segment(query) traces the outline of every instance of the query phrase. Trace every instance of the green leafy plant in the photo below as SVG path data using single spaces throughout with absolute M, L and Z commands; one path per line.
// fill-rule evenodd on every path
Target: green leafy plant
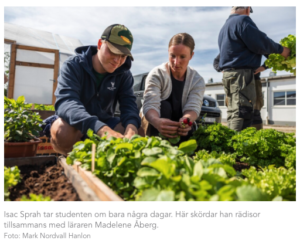
M 55 111 L 55 109 L 53 105 L 36 104 L 35 102 L 34 107 L 34 109 L 44 111 Z
M 201 160 L 206 161 L 209 159 L 215 159 L 219 160 L 222 164 L 233 166 L 236 162 L 236 154 L 232 154 L 223 152 L 218 152 L 214 151 L 210 152 L 203 149 L 195 153 L 194 160 L 197 161 Z
M 158 137 L 141 137 L 137 135 L 133 136 L 130 140 L 112 137 L 107 140 L 106 137 L 101 138 L 94 134 L 92 130 L 89 130 L 87 134 L 90 137 L 83 142 L 77 142 L 74 146 L 72 151 L 67 158 L 67 163 L 71 164 L 78 160 L 82 163 L 82 167 L 88 170 L 91 170 L 91 152 L 92 144 L 96 144 L 95 170 L 94 173 L 120 196 L 126 200 L 133 200 L 137 190 L 133 183 L 137 177 L 137 173 L 142 166 L 147 163 L 151 163 L 152 166 L 157 165 L 159 171 L 168 176 L 174 168 L 163 162 L 170 160 L 172 161 L 178 158 L 186 156 L 194 152 L 197 147 L 196 140 L 191 140 L 180 144 L 179 147 L 173 147 L 169 142 Z M 157 160 L 157 164 L 153 162 Z
M 282 167 L 276 168 L 273 166 L 267 166 L 269 167 L 261 168 L 258 172 L 255 167 L 251 167 L 250 169 L 246 169 L 242 171 L 242 176 L 243 174 L 246 178 L 243 180 L 257 187 L 265 193 L 272 199 L 280 197 L 284 200 L 295 201 L 296 199 L 296 170 L 293 168 L 287 169 Z
M 256 128 L 250 127 L 243 130 L 232 137 L 232 145 L 238 157 L 240 157 L 242 162 L 246 162 L 254 166 L 254 165 L 264 167 L 273 164 L 278 167 L 285 165 L 285 158 L 287 154 L 290 147 L 295 147 L 296 143 L 296 139 L 294 138 L 294 134 L 290 133 L 285 133 L 277 131 L 273 129 L 256 130 Z M 295 162 L 289 163 L 291 159 L 292 155 L 290 155 L 286 165 L 287 166 L 291 166 L 295 165 Z M 290 152 L 295 154 L 295 151 Z
M 4 165 L 4 196 L 5 200 L 9 200 L 9 188 L 16 185 L 20 182 L 20 171 L 17 166 L 13 167 L 5 167 Z
M 41 129 L 40 125 L 43 123 L 38 113 L 35 113 L 30 110 L 31 104 L 26 104 L 24 96 L 20 96 L 17 100 L 11 99 L 4 97 L 4 130 L 5 132 L 4 137 L 6 142 L 26 142 L 34 139 L 39 136 L 39 132 Z
M 236 132 L 223 125 L 219 123 L 214 123 L 216 124 L 208 125 L 199 125 L 199 127 L 193 134 L 192 139 L 196 140 L 199 147 L 199 149 L 205 149 L 209 151 L 226 152 L 232 152 L 233 150 L 231 146 L 231 140 L 232 136 L 236 134 Z
M 291 50 L 290 55 L 285 59 L 284 57 L 279 54 L 270 54 L 267 60 L 266 59 L 266 64 L 269 68 L 270 66 L 274 72 L 284 70 L 293 74 L 296 75 L 296 36 L 294 35 L 288 35 L 287 37 L 283 38 L 280 42 L 281 45 L 290 49 Z
M 21 201 L 51 201 L 51 198 L 48 196 L 45 197 L 41 194 L 38 195 L 34 194 L 30 193 L 32 194 L 29 194 L 29 198 L 25 195 L 22 196 L 20 200 Z
M 168 138 L 164 136 L 160 133 L 157 135 L 163 139 L 168 140 L 170 143 L 175 145 L 176 144 L 180 141 L 181 138 L 178 134 L 176 138 Z M 174 135 L 176 135 L 175 133 Z
M 87 170 L 91 170 L 91 152 L 92 144 L 96 144 L 95 167 L 94 174 L 99 178 L 121 197 L 125 200 L 148 201 L 258 201 L 273 200 L 268 194 L 264 192 L 256 186 L 240 178 L 232 166 L 235 156 L 228 154 L 217 152 L 212 152 L 209 156 L 207 151 L 199 151 L 193 159 L 189 157 L 197 147 L 196 140 L 191 140 L 181 143 L 179 147 L 173 146 L 167 141 L 157 137 L 141 137 L 136 135 L 129 139 L 99 137 L 90 130 L 86 133 L 90 137 L 83 142 L 76 143 L 72 151 L 67 158 L 67 163 L 72 164 L 76 161 L 82 162 L 81 166 Z

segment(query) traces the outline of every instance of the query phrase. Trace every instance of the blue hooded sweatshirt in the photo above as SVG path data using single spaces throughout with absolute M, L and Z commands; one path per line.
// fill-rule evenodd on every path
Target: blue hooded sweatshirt
M 58 84 L 55 93 L 56 99 L 55 106 L 56 114 L 70 125 L 76 128 L 85 134 L 90 127 L 95 133 L 102 127 L 106 125 L 105 122 L 114 116 L 117 101 L 119 102 L 121 114 L 120 119 L 125 130 L 128 124 L 132 124 L 139 128 L 141 123 L 134 93 L 132 88 L 133 84 L 133 78 L 130 71 L 131 65 L 131 61 L 128 56 L 124 64 L 112 73 L 107 73 L 97 90 L 96 79 L 93 71 L 92 56 L 97 53 L 97 46 L 84 46 L 76 49 L 75 51 L 77 55 L 73 56 L 66 60 L 62 66 L 58 80 Z
M 229 16 L 224 25 L 220 31 L 218 39 L 218 43 L 220 51 L 220 59 L 219 66 L 221 70 L 228 68 L 242 68 L 255 69 L 261 65 L 261 61 L 262 55 L 265 55 L 275 53 L 281 54 L 284 48 L 279 44 L 268 38 L 266 34 L 260 31 L 250 17 L 246 15 L 233 14 Z

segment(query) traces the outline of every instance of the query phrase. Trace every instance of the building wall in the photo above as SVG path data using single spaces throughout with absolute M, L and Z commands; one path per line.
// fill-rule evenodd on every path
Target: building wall
M 261 115 L 264 122 L 266 124 L 267 114 L 269 119 L 268 121 L 270 125 L 271 124 L 289 126 L 296 126 L 296 105 L 274 105 L 274 92 L 281 92 L 296 91 L 296 77 L 290 77 L 288 78 L 283 78 L 279 79 L 269 78 L 269 84 L 268 95 L 267 93 L 267 89 L 264 78 L 263 81 L 263 85 L 264 85 L 262 89 L 264 97 L 264 105 L 261 111 Z M 217 95 L 225 94 L 222 83 L 216 83 L 214 84 L 206 84 L 206 89 L 205 94 L 211 96 L 217 100 Z M 227 108 L 224 103 L 224 106 L 218 106 L 222 111 L 222 121 L 227 122 Z
M 217 86 L 206 86 L 205 94 L 210 96 L 217 100 L 217 95 L 221 95 L 224 94 L 225 96 L 225 93 L 222 85 L 221 84 Z M 227 121 L 227 107 L 225 105 L 225 100 L 224 102 L 224 106 L 223 106 L 219 104 L 219 107 L 222 112 L 222 121 L 225 122 Z
M 270 80 L 269 85 L 269 90 L 267 95 L 267 87 L 263 87 L 264 97 L 264 102 L 265 104 L 261 112 L 263 120 L 266 120 L 267 112 L 267 105 L 268 107 L 269 119 L 270 124 L 284 125 L 291 126 L 296 126 L 296 105 L 274 105 L 274 92 L 296 91 L 296 77 L 291 79 Z M 268 96 L 268 101 L 267 99 Z

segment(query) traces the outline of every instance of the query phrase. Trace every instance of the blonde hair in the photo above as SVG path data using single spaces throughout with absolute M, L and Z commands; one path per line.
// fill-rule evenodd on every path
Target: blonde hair
M 191 55 L 193 52 L 195 47 L 195 43 L 193 37 L 190 35 L 186 33 L 179 33 L 175 35 L 174 35 L 169 42 L 169 46 L 168 47 L 176 45 L 182 44 L 190 48 L 191 50 Z

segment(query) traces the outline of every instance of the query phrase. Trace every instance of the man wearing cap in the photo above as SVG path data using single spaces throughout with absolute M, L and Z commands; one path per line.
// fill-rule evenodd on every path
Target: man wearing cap
M 130 70 L 133 59 L 131 52 L 133 37 L 129 29 L 123 25 L 115 24 L 106 28 L 98 42 L 98 46 L 85 46 L 77 48 L 75 51 L 77 55 L 70 58 L 63 64 L 58 81 L 58 85 L 55 93 L 56 99 L 55 108 L 57 120 L 51 121 L 51 142 L 55 151 L 65 155 L 72 150 L 74 143 L 85 138 L 88 129 L 91 129 L 101 137 L 106 134 L 108 138 L 112 136 L 119 138 L 125 137 L 130 138 L 137 133 L 141 123 L 137 106 L 132 88 L 133 84 L 133 78 Z M 117 101 L 119 101 L 121 114 L 120 117 L 114 117 L 114 114 Z
M 256 93 L 254 73 L 258 66 L 260 67 L 262 55 L 274 53 L 280 54 L 286 58 L 290 52 L 289 48 L 284 47 L 268 38 L 266 34 L 260 31 L 249 16 L 253 11 L 251 7 L 247 6 L 233 6 L 231 14 L 220 31 L 218 39 L 218 43 L 220 52 L 219 68 L 223 71 L 223 77 L 222 81 L 224 86 L 225 93 L 228 98 L 228 106 L 227 117 L 228 127 L 236 131 L 240 131 L 252 125 L 253 114 L 256 98 Z

